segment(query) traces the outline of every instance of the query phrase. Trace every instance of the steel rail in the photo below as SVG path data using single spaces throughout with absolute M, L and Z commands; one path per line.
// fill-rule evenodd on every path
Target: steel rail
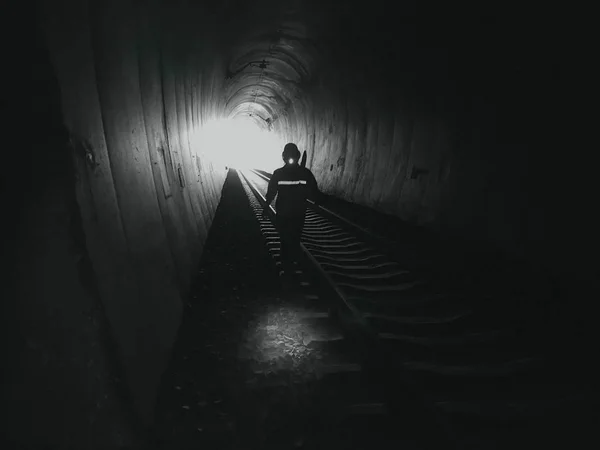
M 354 305 L 354 299 L 349 298 L 342 290 L 339 283 L 325 270 L 324 266 L 331 265 L 331 261 L 327 261 L 328 257 L 312 248 L 310 250 L 303 242 L 301 245 L 302 253 L 319 280 L 321 286 L 329 294 L 329 298 L 334 300 L 337 307 L 341 307 L 343 319 L 349 320 L 355 324 L 349 328 L 351 333 L 358 333 L 364 342 L 372 364 L 389 372 L 386 367 L 395 373 L 394 383 L 399 382 L 410 391 L 409 396 L 413 397 L 413 405 L 420 408 L 435 425 L 443 437 L 444 443 L 449 449 L 454 447 L 451 429 L 446 419 L 441 415 L 441 411 L 435 407 L 435 402 L 428 394 L 420 389 L 418 381 L 400 366 L 390 367 L 385 354 L 380 344 L 381 339 L 390 340 L 390 333 L 378 333 L 368 322 L 369 313 L 364 313 Z M 317 208 L 316 214 L 322 212 L 344 223 L 359 235 L 366 235 L 384 240 L 356 224 L 325 208 L 317 206 L 313 201 L 312 206 Z M 251 179 L 242 171 L 237 171 L 241 176 L 263 208 L 266 204 L 266 199 Z M 360 259 L 360 267 L 365 266 L 370 269 L 385 267 L 385 265 L 373 263 L 369 265 L 368 260 Z M 276 221 L 276 210 L 270 204 L 267 210 L 270 220 Z M 251 172 L 266 181 L 270 179 L 256 170 L 251 170 Z M 363 290 L 367 295 L 371 294 L 370 289 Z M 303 237 L 303 241 L 311 238 Z

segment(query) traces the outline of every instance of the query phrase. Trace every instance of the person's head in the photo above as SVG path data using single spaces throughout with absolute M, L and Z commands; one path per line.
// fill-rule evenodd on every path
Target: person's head
M 292 143 L 289 143 L 285 145 L 282 155 L 283 160 L 285 161 L 286 165 L 291 165 L 298 164 L 301 155 L 296 145 Z

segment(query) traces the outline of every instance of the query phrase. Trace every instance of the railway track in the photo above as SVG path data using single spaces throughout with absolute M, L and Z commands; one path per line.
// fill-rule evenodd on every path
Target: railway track
M 554 412 L 578 408 L 582 398 L 590 395 L 585 386 L 568 384 L 562 373 L 549 371 L 546 358 L 537 350 L 535 335 L 524 321 L 506 319 L 510 313 L 497 309 L 498 301 L 483 293 L 479 297 L 451 288 L 428 275 L 407 270 L 386 253 L 384 239 L 324 208 L 310 204 L 301 243 L 305 257 L 295 274 L 295 288 L 305 299 L 323 307 L 328 304 L 328 312 L 322 312 L 323 320 L 336 320 L 343 335 L 356 350 L 358 362 L 347 366 L 347 370 L 356 372 L 358 378 L 381 387 L 362 403 L 348 406 L 358 411 L 357 418 L 375 414 L 393 429 L 399 418 L 405 420 L 410 416 L 413 429 L 420 429 L 412 441 L 422 440 L 412 448 L 433 448 L 440 445 L 457 448 L 516 448 L 527 440 L 539 444 L 539 431 L 547 426 L 549 418 L 564 417 Z M 279 264 L 279 238 L 272 221 L 261 216 L 269 175 L 259 171 L 240 171 L 240 177 L 274 260 Z M 418 421 L 429 423 L 425 428 L 419 428 Z

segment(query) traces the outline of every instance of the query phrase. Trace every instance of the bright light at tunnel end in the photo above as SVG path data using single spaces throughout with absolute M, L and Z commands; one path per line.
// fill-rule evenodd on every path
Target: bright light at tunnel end
M 280 157 L 283 143 L 275 133 L 264 130 L 251 120 L 244 118 L 215 121 L 206 124 L 191 135 L 192 146 L 197 153 L 205 156 L 215 163 L 224 166 L 239 169 L 248 169 L 253 168 L 271 170 L 279 166 L 281 161 Z

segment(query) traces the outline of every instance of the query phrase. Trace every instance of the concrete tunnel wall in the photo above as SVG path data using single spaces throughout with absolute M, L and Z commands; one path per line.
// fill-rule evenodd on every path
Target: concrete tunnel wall
M 315 173 L 323 190 L 330 194 L 401 218 L 411 223 L 447 232 L 453 228 L 512 245 L 516 233 L 509 228 L 516 225 L 490 217 L 486 208 L 494 207 L 481 196 L 490 177 L 484 172 L 495 165 L 491 158 L 502 159 L 502 152 L 497 152 L 488 136 L 488 142 L 476 142 L 482 136 L 481 123 L 464 123 L 462 106 L 455 104 L 442 108 L 424 104 L 428 99 L 424 89 L 433 90 L 431 84 L 423 88 L 413 79 L 424 75 L 425 68 L 417 61 L 405 55 L 405 68 L 399 68 L 395 79 L 371 73 L 361 65 L 333 64 L 319 74 L 319 81 L 306 90 L 302 99 L 294 103 L 274 124 L 275 130 L 295 141 L 310 154 L 308 164 Z M 522 206 L 518 198 L 506 198 L 505 203 L 516 209 Z M 524 175 L 522 166 L 514 165 L 510 172 L 518 175 L 517 184 Z M 406 96 L 406 87 L 389 85 L 390 81 L 397 84 L 408 84 L 415 92 Z M 401 71 L 414 71 L 414 78 L 405 76 Z M 362 58 L 361 48 L 355 48 L 356 58 Z M 504 229 L 490 229 L 500 223 Z M 434 64 L 430 69 L 439 71 L 440 67 Z M 487 112 L 480 108 L 477 112 L 483 115 Z
M 226 85 L 225 70 L 234 68 L 235 45 L 248 45 L 243 34 L 278 20 L 279 11 L 274 9 L 257 24 L 250 5 L 225 27 L 229 4 L 200 6 L 199 2 L 151 2 L 62 0 L 58 2 L 42 1 L 42 22 L 53 71 L 56 75 L 62 116 L 75 163 L 76 208 L 69 199 L 69 188 L 41 189 L 49 194 L 33 203 L 27 219 L 31 229 L 24 227 L 20 236 L 36 259 L 22 261 L 18 308 L 30 358 L 18 363 L 36 373 L 12 386 L 14 403 L 33 405 L 12 415 L 12 420 L 31 428 L 27 439 L 82 448 L 126 438 L 127 432 L 115 425 L 126 412 L 115 390 L 113 360 L 103 352 L 103 334 L 111 335 L 136 409 L 146 425 L 151 421 L 155 392 L 181 319 L 182 305 L 220 196 L 226 169 L 213 165 L 203 149 L 193 148 L 193 133 L 208 121 L 225 117 L 247 97 L 230 104 L 232 87 Z M 586 210 L 576 173 L 556 184 L 565 159 L 544 150 L 550 138 L 532 146 L 508 132 L 499 140 L 489 126 L 498 118 L 480 103 L 436 105 L 419 98 L 440 79 L 416 83 L 426 72 L 426 65 L 408 76 L 397 71 L 379 80 L 377 71 L 359 71 L 351 60 L 357 48 L 353 42 L 345 53 L 339 51 L 346 37 L 336 29 L 340 41 L 320 46 L 321 55 L 299 55 L 311 69 L 296 87 L 294 101 L 285 96 L 271 96 L 280 106 L 266 105 L 263 110 L 272 114 L 274 131 L 309 152 L 309 162 L 323 191 L 446 233 L 455 233 L 501 243 L 504 249 L 520 252 L 568 274 L 567 280 L 583 280 L 590 274 L 576 254 L 592 233 L 571 221 Z M 71 217 L 80 216 L 82 237 L 75 257 L 66 251 L 69 231 L 56 218 L 68 210 Z M 82 260 L 89 260 L 88 284 L 76 270 Z M 54 415 L 55 405 L 62 400 L 72 415 Z M 503 119 L 501 127 L 523 126 L 525 112 L 516 121 Z M 326 39 L 309 20 L 306 32 Z M 332 16 L 315 14 L 309 17 L 326 23 Z M 561 203 L 564 214 L 552 215 L 555 203 Z M 36 229 L 57 230 L 51 238 Z M 536 131 L 543 129 L 539 122 L 526 124 Z M 516 104 L 520 91 L 505 102 Z M 97 323 L 108 318 L 105 330 Z M 563 237 L 564 229 L 571 230 L 568 240 Z M 259 55 L 250 45 L 251 57 Z
M 310 153 L 308 164 L 317 177 L 323 192 L 400 218 L 410 223 L 440 232 L 499 243 L 505 250 L 519 252 L 518 241 L 524 231 L 519 215 L 527 208 L 527 199 L 519 189 L 526 176 L 527 163 L 509 165 L 507 154 L 524 150 L 519 142 L 501 149 L 496 155 L 497 161 L 491 161 L 494 142 L 476 141 L 483 138 L 476 127 L 468 131 L 461 142 L 453 121 L 431 112 L 414 112 L 401 102 L 395 107 L 389 105 L 391 99 L 367 98 L 336 91 L 335 86 L 328 86 L 320 89 L 304 102 L 296 106 L 288 116 L 275 123 L 275 128 Z M 491 180 L 504 169 L 506 176 L 515 186 L 502 185 L 502 180 Z M 492 200 L 486 191 L 490 183 L 499 183 L 494 188 L 500 190 Z M 481 155 L 481 147 L 487 147 L 490 155 Z
M 571 222 L 575 210 L 585 211 L 580 194 L 585 178 L 572 173 L 563 178 L 565 161 L 563 151 L 585 152 L 583 148 L 575 148 L 569 137 L 571 94 L 562 91 L 560 86 L 569 84 L 566 49 L 556 42 L 566 37 L 540 24 L 534 35 L 527 24 L 470 23 L 456 26 L 451 23 L 414 26 L 410 19 L 396 23 L 397 28 L 387 28 L 381 14 L 366 12 L 343 30 L 334 29 L 344 42 L 354 28 L 369 26 L 369 20 L 381 21 L 382 35 L 407 42 L 413 32 L 419 41 L 413 49 L 401 48 L 396 54 L 376 49 L 372 43 L 345 42 L 349 50 L 341 51 L 343 41 L 323 58 L 314 78 L 297 99 L 280 110 L 273 123 L 273 130 L 308 151 L 308 163 L 325 193 L 387 213 L 451 239 L 458 238 L 475 247 L 488 248 L 527 261 L 531 268 L 552 277 L 559 276 L 563 286 L 582 278 L 585 263 L 580 254 L 589 233 L 578 234 L 580 249 L 574 248 L 564 234 L 565 228 L 587 229 L 589 225 Z M 557 202 L 568 209 L 556 215 Z M 318 36 L 314 39 L 333 40 L 329 34 Z M 382 69 L 382 60 L 388 59 L 389 67 Z M 435 28 L 447 41 L 439 41 Z
M 219 84 L 219 47 L 215 45 L 211 27 L 200 19 L 185 23 L 186 11 L 135 8 L 132 2 L 90 2 L 66 1 L 61 5 L 71 13 L 64 16 L 54 1 L 47 11 L 48 43 L 61 88 L 65 122 L 81 161 L 78 193 L 89 250 L 106 312 L 117 341 L 137 406 L 144 415 L 152 414 L 153 397 L 181 319 L 182 304 L 218 204 L 226 170 L 215 166 L 192 147 L 189 136 L 206 121 L 219 118 L 222 110 Z M 161 29 L 175 30 L 179 33 L 159 33 Z
M 148 2 L 145 8 L 134 2 L 57 1 L 40 3 L 39 17 L 56 82 L 65 133 L 63 142 L 54 145 L 73 154 L 77 213 L 67 212 L 62 195 L 68 196 L 69 189 L 42 198 L 29 219 L 35 229 L 56 221 L 63 209 L 66 218 L 80 215 L 84 241 L 74 261 L 68 251 L 70 230 L 59 227 L 47 236 L 28 241 L 27 249 L 36 242 L 45 252 L 31 250 L 38 259 L 19 268 L 23 283 L 16 288 L 20 318 L 25 316 L 19 330 L 30 347 L 24 352 L 46 354 L 18 364 L 14 373 L 37 372 L 41 385 L 29 376 L 16 375 L 12 387 L 5 386 L 11 399 L 4 404 L 16 425 L 9 433 L 33 442 L 80 448 L 105 448 L 127 438 L 128 430 L 120 428 L 125 414 L 136 416 L 147 426 L 152 420 L 156 391 L 180 323 L 183 305 L 219 200 L 226 171 L 194 147 L 193 135 L 205 122 L 221 118 L 224 109 L 221 82 L 224 78 L 223 49 L 217 44 L 215 22 L 200 10 L 160 9 L 158 2 Z M 77 272 L 77 259 L 89 259 L 94 292 L 87 292 Z M 108 339 L 96 325 L 105 313 L 108 322 L 104 332 L 114 341 L 115 358 L 103 352 Z M 131 395 L 133 411 L 129 411 L 120 397 Z M 24 284 L 43 286 L 43 295 Z M 49 182 L 41 191 L 53 192 Z M 62 158 L 60 164 L 67 166 L 71 162 Z M 88 315 L 93 324 L 80 319 Z

